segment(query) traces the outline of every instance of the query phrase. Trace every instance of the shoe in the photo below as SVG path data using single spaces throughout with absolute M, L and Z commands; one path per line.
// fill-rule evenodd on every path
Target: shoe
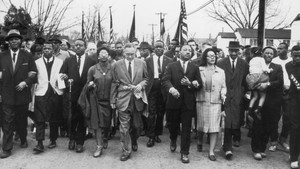
M 102 147 L 101 146 L 97 146 L 97 148 L 93 155 L 94 158 L 100 157 L 102 154 Z
M 11 156 L 11 151 L 2 151 L 1 155 L 0 153 L 0 158 L 3 158 L 1 159 L 6 158 L 10 156 Z
M 159 136 L 155 136 L 154 138 L 155 142 L 160 143 L 161 143 L 161 138 L 160 140 Z
M 259 161 L 262 160 L 262 157 L 260 153 L 254 153 L 253 155 L 254 159 Z
M 285 142 L 279 142 L 279 143 L 285 150 L 285 151 L 289 152 L 290 150 L 290 149 L 289 145 Z
M 135 153 L 138 149 L 138 144 L 136 143 L 132 143 L 132 151 L 135 151 Z
M 155 143 L 154 139 L 153 138 L 149 138 L 148 142 L 147 143 L 147 147 L 153 147 Z
M 234 147 L 240 147 L 240 142 L 238 141 L 234 141 L 233 144 Z
M 212 161 L 216 161 L 216 159 L 215 155 L 208 155 L 208 158 Z
M 70 150 L 74 150 L 75 148 L 75 140 L 70 140 L 69 142 L 68 149 Z
M 76 147 L 76 152 L 79 153 L 83 152 L 83 150 L 84 152 L 83 145 L 79 145 L 79 143 Z
M 203 150 L 202 144 L 197 144 L 197 150 L 198 152 L 202 152 Z
M 275 152 L 277 148 L 277 146 L 276 145 L 272 145 L 269 147 L 269 151 Z
M 28 142 L 26 141 L 20 144 L 20 148 L 27 148 L 28 146 Z
M 44 151 L 44 147 L 43 144 L 38 143 L 34 148 L 33 151 L 38 154 Z
M 225 153 L 225 157 L 227 160 L 231 160 L 233 155 L 232 151 L 226 151 Z
M 175 152 L 177 147 L 176 140 L 171 140 L 170 147 L 171 152 Z
M 106 149 L 107 149 L 108 145 L 108 139 L 103 139 L 103 148 Z
M 294 161 L 296 162 L 291 162 L 291 169 L 298 169 L 299 168 L 298 161 Z
M 181 159 L 182 163 L 189 163 L 189 159 L 188 155 L 184 154 L 181 154 Z
M 146 134 L 145 130 L 142 130 L 140 134 L 140 136 L 145 136 Z
M 130 157 L 131 154 L 129 153 L 125 153 L 123 152 L 120 158 L 120 161 L 127 161 Z
M 267 157 L 266 153 L 262 152 L 260 153 L 262 158 L 266 158 Z
M 52 149 L 56 147 L 57 146 L 56 141 L 51 141 L 49 145 L 47 147 L 50 149 Z

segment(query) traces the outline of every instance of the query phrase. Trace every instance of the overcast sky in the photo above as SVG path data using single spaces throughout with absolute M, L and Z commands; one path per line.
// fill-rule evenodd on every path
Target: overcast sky
M 131 24 L 133 15 L 133 5 L 136 4 L 136 35 L 141 41 L 144 34 L 144 38 L 151 37 L 152 30 L 150 24 L 158 24 L 154 28 L 155 35 L 159 33 L 159 16 L 155 14 L 160 12 L 167 13 L 165 17 L 165 21 L 166 33 L 170 33 L 171 39 L 174 35 L 176 28 L 180 10 L 180 0 L 74 0 L 70 8 L 65 15 L 65 22 L 81 18 L 82 10 L 86 14 L 90 11 L 94 11 L 94 6 L 100 7 L 101 16 L 104 17 L 102 24 L 107 32 L 109 29 L 109 6 L 112 6 L 113 24 L 114 31 L 120 35 L 125 35 L 129 34 Z M 190 37 L 192 36 L 198 38 L 208 38 L 210 34 L 213 38 L 224 29 L 224 31 L 231 31 L 228 26 L 212 19 L 208 16 L 205 8 L 187 17 L 188 28 Z M 279 6 L 282 12 L 283 13 L 287 13 L 287 22 L 290 23 L 300 11 L 300 0 L 281 0 Z M 185 0 L 187 13 L 193 11 L 210 0 Z M 80 31 L 80 26 L 76 26 L 63 33 L 67 34 L 72 30 L 76 30 Z M 20 6 L 20 0 L 10 0 L 18 6 Z M 0 21 L 2 24 L 4 14 L 1 11 L 0 16 Z M 0 10 L 5 10 L 4 6 L 0 4 Z

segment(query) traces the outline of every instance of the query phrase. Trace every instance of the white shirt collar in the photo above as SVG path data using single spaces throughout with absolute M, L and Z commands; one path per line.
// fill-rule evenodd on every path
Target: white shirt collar
M 16 56 L 18 56 L 20 50 L 19 49 L 15 52 L 10 49 L 11 56 L 13 57 L 13 53 L 16 53 Z

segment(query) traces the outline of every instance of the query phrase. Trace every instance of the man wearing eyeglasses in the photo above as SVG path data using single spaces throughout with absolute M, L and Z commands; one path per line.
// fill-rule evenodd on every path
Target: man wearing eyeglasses
M 125 161 L 129 159 L 131 155 L 131 151 L 137 151 L 138 147 L 137 140 L 139 136 L 139 132 L 142 128 L 142 122 L 141 115 L 145 108 L 148 103 L 146 95 L 145 88 L 148 83 L 148 76 L 146 63 L 143 60 L 136 58 L 136 48 L 133 43 L 129 43 L 124 46 L 124 59 L 119 60 L 113 65 L 112 70 L 113 79 L 111 89 L 111 106 L 113 109 L 116 108 L 119 114 L 120 129 L 122 152 L 120 159 L 121 161 Z M 131 141 L 131 148 L 128 146 Z
M 63 60 L 64 62 L 66 58 L 70 57 L 69 53 L 67 51 L 61 50 L 60 46 L 62 42 L 57 36 L 54 36 L 53 38 L 49 40 L 52 44 L 53 48 L 53 52 L 54 56 Z

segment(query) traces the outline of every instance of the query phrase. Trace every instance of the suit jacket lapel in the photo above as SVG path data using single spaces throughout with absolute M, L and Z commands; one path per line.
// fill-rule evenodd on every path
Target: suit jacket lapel
M 226 66 L 225 66 L 228 72 L 231 72 L 229 73 L 233 74 L 233 71 L 232 70 L 230 61 L 229 56 L 226 58 L 226 63 L 225 61 Z
M 186 74 L 190 71 L 190 67 L 191 61 L 188 61 L 186 71 L 185 75 Z
M 180 72 L 183 74 L 184 74 L 183 68 L 180 61 L 178 59 L 177 63 L 177 67 L 178 67 Z
M 167 65 L 166 66 L 167 58 L 166 57 L 168 56 L 163 56 L 162 70 L 162 72 L 165 72 L 166 67 Z
M 13 63 L 10 52 L 7 52 L 7 54 L 3 56 L 7 57 L 6 58 L 6 62 L 8 63 L 3 63 L 4 65 L 7 64 L 9 68 L 10 73 L 13 75 L 14 74 L 13 67 Z
M 77 55 L 74 55 L 73 59 L 72 57 L 72 63 L 73 61 L 72 65 L 76 65 L 74 67 L 76 72 L 77 72 L 78 77 L 80 77 L 79 71 L 78 68 L 77 64 L 78 66 L 77 59 Z
M 135 58 L 134 61 L 134 69 L 133 73 L 134 71 L 133 76 L 132 80 L 133 79 L 132 81 L 134 81 L 136 75 L 139 67 L 139 65 L 136 60 Z
M 149 63 L 150 72 L 147 73 L 151 74 L 154 78 L 154 67 L 153 56 L 150 56 L 150 65 Z
M 20 50 L 17 57 L 17 61 L 15 67 L 15 71 L 13 72 L 17 72 L 18 69 L 23 62 L 23 57 L 20 55 L 22 55 L 22 51 Z
M 236 58 L 236 67 L 234 72 L 233 73 L 233 77 L 240 73 L 239 71 L 241 70 L 241 60 L 238 58 Z
M 129 75 L 125 62 L 125 59 L 123 59 L 121 63 L 121 70 L 122 68 L 124 73 L 125 71 L 125 75 L 129 80 L 131 83 L 132 81 L 132 80 Z

